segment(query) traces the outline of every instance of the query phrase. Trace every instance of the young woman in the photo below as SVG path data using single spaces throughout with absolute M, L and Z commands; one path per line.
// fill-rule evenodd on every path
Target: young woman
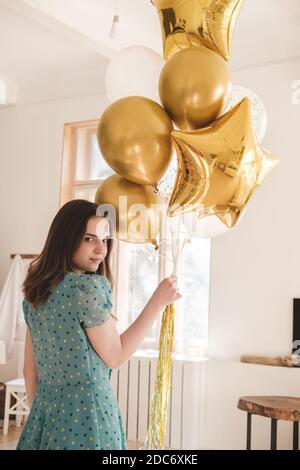
M 97 205 L 84 200 L 74 200 L 64 205 L 54 218 L 44 247 L 40 255 L 30 265 L 23 288 L 24 292 L 23 310 L 27 326 L 24 369 L 28 405 L 31 409 L 17 446 L 18 450 L 42 449 L 61 450 L 67 449 L 98 450 L 126 449 L 126 439 L 121 413 L 110 382 L 112 369 L 118 368 L 128 360 L 138 348 L 153 324 L 165 307 L 181 297 L 178 291 L 176 277 L 168 277 L 161 282 L 136 320 L 119 336 L 111 310 L 112 281 L 109 266 L 109 260 L 112 250 L 112 240 L 109 236 L 109 225 L 105 217 L 96 216 Z

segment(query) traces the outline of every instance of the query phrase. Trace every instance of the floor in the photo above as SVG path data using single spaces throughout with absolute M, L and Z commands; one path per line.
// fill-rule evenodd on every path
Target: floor
M 3 435 L 3 428 L 0 424 L 0 451 L 3 450 L 15 450 L 16 445 L 20 435 L 22 428 L 18 428 L 14 425 L 13 421 L 9 428 L 9 430 L 7 435 Z M 127 443 L 128 449 L 133 450 L 139 449 L 142 445 L 142 443 L 133 441 L 127 441 Z

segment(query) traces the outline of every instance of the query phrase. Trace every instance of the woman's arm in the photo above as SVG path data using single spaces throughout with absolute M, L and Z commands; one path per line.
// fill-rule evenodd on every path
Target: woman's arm
M 25 351 L 23 372 L 25 381 L 26 392 L 27 398 L 27 403 L 30 409 L 37 390 L 38 378 L 35 356 L 34 352 L 30 333 L 28 327 L 26 331 L 25 346 Z
M 179 294 L 177 286 L 177 278 L 173 276 L 163 280 L 160 284 L 136 320 L 131 324 L 129 328 L 120 335 L 116 329 L 115 322 L 110 318 L 102 325 L 86 329 L 87 335 L 94 349 L 108 367 L 113 368 L 118 368 L 128 360 L 134 353 L 140 345 L 160 313 L 164 310 L 165 306 L 181 298 L 181 294 Z

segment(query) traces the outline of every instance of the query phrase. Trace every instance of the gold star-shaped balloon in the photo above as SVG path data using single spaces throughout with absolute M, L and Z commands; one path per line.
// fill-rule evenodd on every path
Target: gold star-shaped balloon
M 228 112 L 220 117 L 208 127 L 193 131 L 173 131 L 172 135 L 178 158 L 178 173 L 172 194 L 170 199 L 168 212 L 172 217 L 196 209 L 198 213 L 201 204 L 201 217 L 212 215 L 217 215 L 224 224 L 229 228 L 235 225 L 240 215 L 256 188 L 260 185 L 279 159 L 266 150 L 260 147 L 256 140 L 253 128 L 251 110 L 251 104 L 249 98 L 245 98 Z
M 181 49 L 193 46 L 204 46 L 209 48 L 220 54 L 225 60 L 229 60 L 232 34 L 237 18 L 239 12 L 244 0 L 152 0 L 152 2 L 159 12 L 163 37 L 164 51 L 164 57 L 166 60 Z

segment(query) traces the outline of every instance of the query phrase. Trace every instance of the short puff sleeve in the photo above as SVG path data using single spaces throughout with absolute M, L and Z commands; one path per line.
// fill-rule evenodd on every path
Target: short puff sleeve
M 78 317 L 84 328 L 89 328 L 101 325 L 107 321 L 111 315 L 112 308 L 111 295 L 111 286 L 106 276 L 102 276 L 95 274 L 81 274 L 76 281 L 74 292 L 74 308 L 76 309 Z

